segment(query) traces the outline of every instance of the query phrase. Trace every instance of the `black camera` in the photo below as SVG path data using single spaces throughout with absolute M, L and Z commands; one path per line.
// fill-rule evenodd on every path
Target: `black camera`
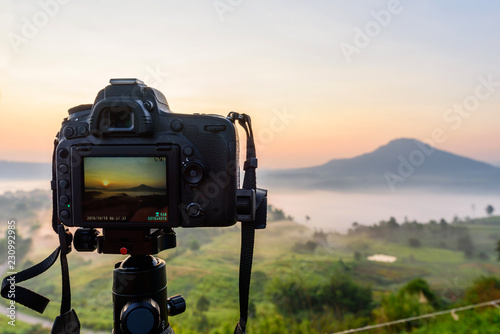
M 66 255 L 71 251 L 71 243 L 79 251 L 96 251 L 100 253 L 131 255 L 115 265 L 113 273 L 113 334 L 173 333 L 167 318 L 185 311 L 186 303 L 181 295 L 167 298 L 166 262 L 151 255 L 176 246 L 175 227 L 205 227 L 230 226 L 241 220 L 242 242 L 240 277 L 240 321 L 238 328 L 245 329 L 255 229 L 266 228 L 267 204 L 267 191 L 256 187 L 257 160 L 251 121 L 249 115 L 232 112 L 226 117 L 216 115 L 172 113 L 163 94 L 136 79 L 111 79 L 111 84 L 100 91 L 92 105 L 81 105 L 70 109 L 57 136 L 53 156 L 53 177 L 52 181 L 53 205 L 52 228 L 58 233 L 60 245 L 45 261 L 19 273 L 20 282 L 38 275 L 51 266 L 60 254 L 63 279 L 63 295 L 61 305 L 61 315 L 56 318 L 52 332 L 79 332 L 80 323 L 71 305 L 69 277 Z M 247 141 L 243 189 L 239 189 L 238 140 L 235 125 L 236 121 L 245 129 Z M 42 313 L 49 299 L 25 289 L 18 302 Z M 65 226 L 79 227 L 73 235 Z
M 59 219 L 64 225 L 93 228 L 127 229 L 131 230 L 174 227 L 230 226 L 239 220 L 236 203 L 239 178 L 237 133 L 234 125 L 228 118 L 216 115 L 172 113 L 166 99 L 162 93 L 136 79 L 111 79 L 109 85 L 99 92 L 93 105 L 80 105 L 69 110 L 69 117 L 65 118 L 59 133 L 54 162 L 56 174 L 57 210 Z

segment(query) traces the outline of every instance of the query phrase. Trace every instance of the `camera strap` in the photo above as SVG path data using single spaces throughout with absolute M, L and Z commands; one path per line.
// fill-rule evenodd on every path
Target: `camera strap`
M 60 255 L 62 278 L 62 294 L 60 315 L 56 317 L 51 333 L 54 334 L 80 334 L 80 323 L 75 312 L 71 307 L 71 301 L 69 271 L 67 259 L 67 255 L 71 250 L 72 234 L 59 221 L 57 217 L 57 197 L 55 185 L 55 164 L 53 164 L 52 175 L 52 200 L 53 204 L 52 223 L 53 230 L 58 234 L 60 244 L 51 255 L 41 262 L 20 272 L 8 276 L 3 279 L 1 289 L 1 297 L 12 300 L 40 313 L 43 313 L 50 300 L 46 297 L 16 284 L 33 278 L 41 274 L 50 268 Z M 56 139 L 54 143 L 53 162 L 55 158 L 55 151 L 58 143 Z
M 244 165 L 245 173 L 243 183 L 243 189 L 252 190 L 255 194 L 255 219 L 241 222 L 241 249 L 240 260 L 239 285 L 240 318 L 234 332 L 236 334 L 245 334 L 248 316 L 248 310 L 250 286 L 253 257 L 255 234 L 255 229 L 263 229 L 266 227 L 267 205 L 267 190 L 256 188 L 256 173 L 257 163 L 255 143 L 250 116 L 233 112 L 227 116 L 233 123 L 237 120 L 244 129 L 247 137 L 246 158 Z

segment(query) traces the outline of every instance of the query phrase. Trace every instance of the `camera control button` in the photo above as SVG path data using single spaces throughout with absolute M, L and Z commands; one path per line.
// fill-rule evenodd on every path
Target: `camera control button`
M 64 204 L 68 204 L 70 199 L 69 198 L 68 196 L 64 195 L 59 198 L 60 203 Z
M 73 128 L 69 127 L 66 127 L 64 130 L 64 135 L 67 139 L 68 138 L 72 136 L 73 136 L 74 132 Z
M 66 159 L 67 158 L 69 153 L 68 152 L 66 149 L 60 149 L 58 152 L 58 154 L 59 158 L 64 159 Z
M 70 216 L 70 212 L 66 210 L 62 210 L 59 215 L 61 219 L 65 220 L 69 219 L 71 215 Z
M 78 134 L 83 136 L 83 135 L 87 134 L 88 130 L 86 126 L 85 125 L 81 125 L 77 127 Z
M 184 147 L 183 152 L 186 156 L 191 156 L 193 153 L 193 148 L 189 146 L 185 146 L 187 147 Z
M 62 165 L 59 165 L 58 170 L 60 173 L 65 174 L 68 172 L 68 166 L 64 164 L 60 164 Z
M 180 132 L 183 128 L 183 124 L 180 120 L 176 119 L 172 121 L 170 125 L 171 129 L 176 132 Z
M 148 111 L 152 111 L 154 107 L 154 104 L 150 101 L 144 101 L 143 103 L 145 107 Z
M 191 203 L 187 206 L 186 210 L 189 215 L 189 216 L 194 217 L 198 216 L 203 211 L 199 203 Z
M 62 189 L 66 189 L 69 188 L 69 182 L 66 180 L 61 180 L 59 183 L 59 187 Z

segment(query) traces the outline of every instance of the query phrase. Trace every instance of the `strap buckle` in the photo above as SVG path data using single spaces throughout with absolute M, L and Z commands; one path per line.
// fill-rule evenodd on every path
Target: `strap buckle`
M 255 218 L 256 206 L 256 194 L 254 189 L 237 189 L 236 194 L 236 204 L 237 220 L 243 222 L 250 223 L 254 222 Z

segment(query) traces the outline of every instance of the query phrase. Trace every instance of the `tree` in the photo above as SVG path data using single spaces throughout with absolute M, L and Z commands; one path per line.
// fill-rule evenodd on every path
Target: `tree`
M 192 251 L 196 251 L 199 250 L 200 246 L 200 244 L 198 240 L 194 239 L 190 242 L 189 246 Z
M 390 217 L 389 221 L 387 222 L 387 226 L 392 229 L 398 228 L 401 225 L 399 225 L 394 217 Z
M 467 235 L 460 237 L 457 241 L 457 248 L 462 251 L 463 251 L 465 256 L 468 258 L 472 258 L 473 256 L 474 250 L 474 246 L 471 237 L 468 235 Z
M 488 254 L 484 252 L 480 252 L 478 255 L 478 257 L 480 260 L 487 261 L 489 258 Z
M 419 239 L 413 238 L 409 238 L 408 241 L 410 246 L 413 247 L 420 247 L 421 245 L 421 243 Z
M 488 216 L 491 216 L 493 213 L 495 209 L 494 208 L 491 204 L 486 207 L 486 212 Z
M 428 284 L 424 279 L 418 278 L 411 281 L 405 285 L 402 289 L 404 291 L 410 294 L 414 294 L 418 295 L 422 294 L 426 299 L 429 304 L 436 305 L 436 301 L 437 301 L 436 295 L 432 292 Z
M 198 300 L 196 304 L 196 309 L 201 312 L 203 312 L 208 311 L 208 310 L 210 306 L 210 302 L 203 294 Z
M 472 285 L 466 290 L 464 299 L 468 303 L 478 303 L 487 301 L 491 300 L 500 299 L 500 279 L 496 277 L 492 276 L 481 276 L 474 281 Z
M 309 252 L 313 252 L 316 249 L 317 245 L 317 243 L 313 241 L 307 241 L 304 246 L 306 250 L 311 251 Z
M 270 298 L 280 312 L 284 315 L 290 317 L 293 315 L 298 316 L 305 313 L 323 313 L 327 310 L 332 311 L 339 320 L 348 314 L 356 315 L 361 317 L 370 315 L 374 305 L 371 288 L 356 284 L 349 275 L 339 272 L 330 277 L 329 281 L 325 283 L 302 280 L 294 275 L 278 277 L 272 279 L 267 289 Z
M 328 234 L 324 232 L 320 229 L 319 231 L 315 231 L 313 235 L 313 238 L 315 242 L 321 245 L 325 245 L 328 244 L 328 239 L 327 241 L 328 235 Z
M 374 311 L 375 318 L 378 323 L 398 320 L 432 312 L 435 310 L 433 306 L 430 302 L 422 303 L 420 295 L 424 295 L 427 300 L 436 298 L 430 290 L 427 283 L 421 279 L 416 279 L 401 289 L 396 293 L 390 293 L 382 296 L 380 307 Z M 410 332 L 415 328 L 421 327 L 426 324 L 426 320 L 417 320 L 393 325 L 388 328 L 387 333 L 393 333 Z
M 257 311 L 256 312 L 256 307 L 255 303 L 251 300 L 250 299 L 248 306 L 248 316 L 250 317 L 254 317 L 256 315 Z
M 498 240 L 497 243 L 496 250 L 498 254 L 498 256 L 497 260 L 500 261 L 500 240 Z
M 353 282 L 350 276 L 343 274 L 337 274 L 331 278 L 329 283 L 321 287 L 316 291 L 313 305 L 317 305 L 316 307 L 323 305 L 331 307 L 339 319 L 342 319 L 344 315 L 349 313 L 361 316 L 368 316 L 371 312 L 374 306 L 371 287 L 365 286 L 361 286 Z

